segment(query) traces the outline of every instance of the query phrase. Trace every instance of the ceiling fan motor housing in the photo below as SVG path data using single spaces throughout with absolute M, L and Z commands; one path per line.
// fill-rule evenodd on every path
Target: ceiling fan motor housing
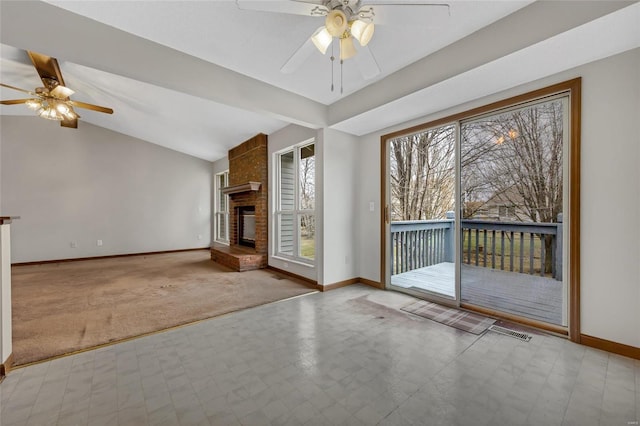
M 350 21 L 356 17 L 356 13 L 360 8 L 360 0 L 326 0 L 325 7 L 331 11 L 339 10 L 343 12 L 347 19 L 347 21 Z

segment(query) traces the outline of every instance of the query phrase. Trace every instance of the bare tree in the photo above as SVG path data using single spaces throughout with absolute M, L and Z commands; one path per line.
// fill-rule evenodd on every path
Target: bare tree
M 315 166 L 314 157 L 308 157 L 300 160 L 300 198 L 301 196 L 300 205 L 301 209 L 305 210 L 314 208 L 315 194 Z
M 477 201 L 498 196 L 520 207 L 526 216 L 520 219 L 535 222 L 555 222 L 558 214 L 562 212 L 562 148 L 563 144 L 562 105 L 560 101 L 553 101 L 512 112 L 495 116 L 463 126 L 463 160 L 462 173 L 463 187 L 465 181 L 476 182 L 470 189 L 478 194 Z M 483 152 L 479 157 L 476 152 Z M 470 188 L 463 188 L 464 193 Z
M 462 169 L 463 194 L 467 192 L 473 195 L 467 201 L 470 206 L 477 206 L 488 202 L 492 199 L 504 200 L 517 207 L 516 212 L 520 220 L 535 222 L 556 222 L 558 214 L 562 212 L 563 178 L 562 170 L 563 134 L 562 101 L 556 100 L 475 121 L 462 126 L 462 152 L 463 164 Z M 550 253 L 552 241 L 549 235 L 545 240 L 545 247 Z M 551 271 L 551 258 L 547 257 L 546 271 Z M 464 213 L 473 216 L 473 208 Z M 469 188 L 464 187 L 466 182 L 470 182 Z
M 315 205 L 315 158 L 314 145 L 310 145 L 302 148 L 300 162 L 299 162 L 300 210 L 313 210 Z M 313 217 L 309 215 L 303 215 L 301 218 L 301 225 L 306 235 L 312 237 L 315 233 L 315 221 Z
M 444 218 L 447 211 L 453 210 L 455 203 L 455 126 L 445 126 L 418 133 L 397 138 L 391 141 L 391 172 L 392 220 L 422 220 Z

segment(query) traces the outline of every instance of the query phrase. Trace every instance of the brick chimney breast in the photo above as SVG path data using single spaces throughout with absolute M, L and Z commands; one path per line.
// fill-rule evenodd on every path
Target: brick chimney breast
M 230 241 L 229 247 L 215 243 L 211 250 L 211 259 L 239 271 L 263 268 L 267 266 L 268 244 L 268 158 L 267 135 L 259 134 L 228 151 L 229 165 L 229 188 L 254 183 L 250 189 L 230 193 L 229 211 Z M 239 227 L 240 207 L 255 207 L 255 248 L 240 245 Z M 259 188 L 254 191 L 255 183 L 260 183 Z

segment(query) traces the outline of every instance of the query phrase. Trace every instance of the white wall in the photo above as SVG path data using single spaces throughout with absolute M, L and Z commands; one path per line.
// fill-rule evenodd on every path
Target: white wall
M 311 138 L 315 138 L 316 182 L 316 266 L 312 267 L 282 259 L 273 256 L 273 245 L 269 246 L 269 265 L 315 280 L 321 285 L 329 285 L 358 277 L 359 270 L 358 241 L 358 228 L 355 222 L 358 197 L 358 174 L 359 138 L 336 130 L 328 129 L 315 130 L 295 125 L 291 125 L 269 136 L 269 211 L 270 235 L 273 235 L 273 191 L 275 183 L 272 157 L 274 153 L 298 144 Z M 270 237 L 271 242 L 276 240 Z
M 226 171 L 228 171 L 229 167 L 229 163 L 228 156 L 227 156 L 213 162 L 212 165 L 212 173 L 213 175 Z
M 1 116 L 1 165 L 3 210 L 22 217 L 12 224 L 12 262 L 22 262 L 208 247 L 210 240 L 210 217 L 212 166 L 210 162 L 185 155 L 81 121 L 77 130 L 62 128 L 57 123 L 30 116 Z M 97 246 L 97 239 L 103 240 L 103 246 Z M 71 248 L 71 242 L 77 242 L 77 248 Z
M 11 288 L 11 229 L 12 224 L 1 224 L 0 227 L 0 364 L 4 364 L 12 354 L 12 328 L 11 321 L 12 317 Z
M 322 139 L 320 131 L 296 125 L 290 125 L 268 136 L 268 171 L 269 181 L 268 194 L 269 252 L 268 265 L 320 282 L 318 272 L 322 267 L 322 243 L 321 237 L 322 184 L 321 174 L 322 154 Z M 273 223 L 274 200 L 275 176 L 273 165 L 273 154 L 312 138 L 316 139 L 315 147 L 316 151 L 315 159 L 316 163 L 316 267 L 274 257 L 273 241 L 275 241 Z
M 635 51 L 591 64 L 579 72 L 583 75 L 582 155 L 581 264 L 582 333 L 634 346 L 640 347 L 640 276 L 638 268 L 640 257 L 640 133 L 637 126 L 640 116 L 640 48 Z
M 0 216 L 8 216 L 11 214 L 6 213 L 2 208 L 2 139 L 0 136 Z
M 359 234 L 357 223 L 354 219 L 358 216 L 357 212 L 366 210 L 364 204 L 359 202 L 358 195 L 358 169 L 359 145 L 357 137 L 333 129 L 324 129 L 323 134 L 323 186 L 325 190 L 323 194 L 323 253 L 324 265 L 321 285 L 328 285 L 358 277 L 359 273 L 358 238 Z
M 637 128 L 640 115 L 640 48 L 602 60 L 432 115 L 362 137 L 360 141 L 360 160 L 359 203 L 374 201 L 377 209 L 374 214 L 359 209 L 355 220 L 360 226 L 360 276 L 380 282 L 380 136 L 397 130 L 424 123 L 478 106 L 577 77 L 583 76 L 582 98 L 581 258 L 581 333 L 633 346 L 640 347 L 640 169 L 640 133 Z
M 381 240 L 380 231 L 382 212 L 380 180 L 381 176 L 380 141 L 381 134 L 372 134 L 360 138 L 358 179 L 358 193 L 357 202 L 359 206 L 367 205 L 366 210 L 357 209 L 355 224 L 358 228 L 359 236 L 359 247 L 357 252 L 359 256 L 359 277 L 381 283 L 380 272 Z M 373 203 L 374 210 L 370 211 L 368 206 Z

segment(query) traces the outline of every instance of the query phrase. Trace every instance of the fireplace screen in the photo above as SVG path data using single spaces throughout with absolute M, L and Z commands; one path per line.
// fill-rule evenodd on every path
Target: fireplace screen
M 242 207 L 238 208 L 238 244 L 250 247 L 255 247 L 256 220 L 255 217 L 255 207 L 250 206 L 248 207 Z

